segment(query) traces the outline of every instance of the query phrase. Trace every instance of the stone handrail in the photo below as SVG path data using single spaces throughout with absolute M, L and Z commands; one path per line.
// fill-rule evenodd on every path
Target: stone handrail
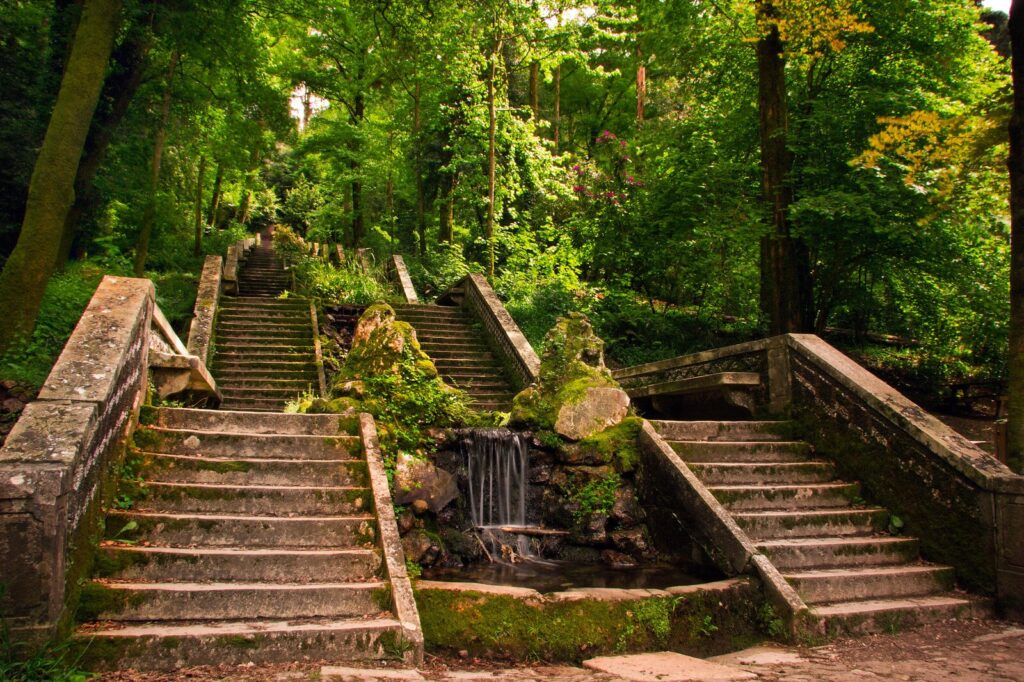
M 0 452 L 0 553 L 4 556 L 3 579 L 7 588 L 1 610 L 9 616 L 13 639 L 37 641 L 53 635 L 68 620 L 77 599 L 79 581 L 85 577 L 90 550 L 100 529 L 103 503 L 113 494 L 116 482 L 113 470 L 123 456 L 127 432 L 146 393 L 151 331 L 156 310 L 154 285 L 147 279 L 104 277 L 44 384 L 37 400 L 27 405 Z
M 204 265 L 201 275 L 188 338 L 187 348 L 189 352 L 199 358 L 207 366 L 211 358 L 210 353 L 214 335 L 214 327 L 221 289 L 221 271 L 223 259 L 219 256 L 207 256 Z
M 405 642 L 410 647 L 405 654 L 407 664 L 419 665 L 423 661 L 424 638 L 409 576 L 407 572 L 404 551 L 402 547 L 387 477 L 383 464 L 383 460 L 374 419 L 370 414 L 362 413 L 359 417 L 360 433 L 368 465 L 369 475 L 377 515 L 380 544 L 391 589 L 392 607 L 396 617 L 402 626 Z
M 667 496 L 666 505 L 681 512 L 687 523 L 684 532 L 689 532 L 722 571 L 729 577 L 751 572 L 758 576 L 773 607 L 787 625 L 791 636 L 798 636 L 805 625 L 811 625 L 809 608 L 770 561 L 757 549 L 755 544 L 714 496 L 649 422 L 645 420 L 639 438 L 642 465 L 645 473 L 644 480 L 656 486 L 660 495 Z
M 762 375 L 762 382 L 767 388 L 769 407 L 774 410 L 783 409 L 788 399 L 788 370 L 785 361 L 786 348 L 782 336 L 747 342 L 712 350 L 699 352 L 665 360 L 614 370 L 613 376 L 627 392 L 634 392 L 646 386 L 722 373 L 756 373 Z
M 907 532 L 920 538 L 924 557 L 955 566 L 961 584 L 997 596 L 1004 610 L 1024 616 L 1024 490 L 1024 476 L 1018 475 L 816 335 L 793 334 L 782 337 L 786 348 L 791 402 L 795 414 L 814 424 L 806 430 L 809 441 L 835 462 L 841 475 L 861 481 L 871 499 L 884 505 L 903 519 Z
M 521 389 L 538 381 L 540 369 L 540 359 L 530 344 L 487 281 L 481 274 L 473 273 L 464 278 L 457 286 L 464 287 L 464 297 L 463 306 L 469 309 L 483 324 L 486 330 L 486 336 L 494 349 L 515 378 L 519 381 Z
M 413 284 L 403 257 L 399 254 L 393 254 L 389 262 L 389 271 L 397 280 L 401 294 L 407 303 L 418 303 L 419 299 Z
M 245 257 L 247 251 L 260 243 L 259 235 L 236 241 L 235 243 L 228 246 L 225 260 L 223 266 L 223 272 L 222 279 L 225 293 L 232 294 L 237 294 L 238 290 L 238 270 Z

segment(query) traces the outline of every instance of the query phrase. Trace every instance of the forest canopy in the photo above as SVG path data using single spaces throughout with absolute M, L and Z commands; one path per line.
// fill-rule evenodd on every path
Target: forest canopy
M 116 18 L 68 203 L 51 249 L 32 266 L 23 265 L 30 186 L 74 51 L 97 2 L 14 0 L 0 14 L 0 259 L 5 265 L 0 294 L 27 290 L 7 272 L 27 268 L 46 286 L 26 323 L 10 298 L 11 328 L 1 374 L 39 383 L 102 272 L 145 275 L 156 281 L 161 304 L 177 325 L 187 321 L 202 256 L 270 223 L 288 224 L 313 241 L 371 247 L 379 258 L 402 252 L 423 295 L 437 294 L 471 270 L 486 273 L 529 338 L 538 344 L 557 316 L 573 310 L 589 313 L 616 363 L 630 364 L 762 335 L 771 328 L 766 299 L 766 245 L 780 238 L 795 244 L 792 285 L 802 288 L 804 327 L 851 341 L 885 334 L 907 343 L 875 349 L 876 359 L 941 380 L 1004 377 L 1009 315 L 1009 233 L 1005 133 L 1011 105 L 1006 17 L 966 0 L 642 0 L 627 2 L 496 0 L 146 2 L 110 3 Z M 778 153 L 765 160 L 766 140 Z

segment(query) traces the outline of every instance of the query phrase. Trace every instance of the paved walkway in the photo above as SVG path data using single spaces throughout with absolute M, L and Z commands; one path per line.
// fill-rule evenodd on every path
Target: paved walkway
M 949 621 L 902 633 L 840 640 L 826 646 L 811 648 L 791 648 L 769 645 L 710 659 L 736 673 L 732 679 L 755 679 L 770 682 L 860 682 L 875 680 L 925 682 L 954 679 L 969 682 L 1024 682 L 1024 625 L 999 621 Z M 517 682 L 541 681 L 552 682 L 621 682 L 624 678 L 583 668 L 560 666 L 499 667 L 482 662 L 430 658 L 420 671 L 351 670 L 305 665 L 181 670 L 173 674 L 142 674 L 125 671 L 98 678 L 104 682 L 169 682 L 173 680 L 214 681 L 295 682 L 321 679 L 339 682 L 373 682 L 383 680 L 431 680 Z M 682 670 L 675 676 L 652 675 L 641 679 L 662 682 L 712 678 L 686 676 Z

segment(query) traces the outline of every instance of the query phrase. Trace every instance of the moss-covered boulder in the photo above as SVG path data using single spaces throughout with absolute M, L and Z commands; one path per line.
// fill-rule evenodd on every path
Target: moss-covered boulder
M 580 440 L 621 422 L 628 414 L 629 398 L 613 378 L 604 363 L 603 342 L 595 333 L 586 317 L 573 312 L 567 317 L 561 318 L 546 336 L 539 381 L 536 385 L 526 389 L 515 397 L 510 420 L 511 425 L 554 431 L 569 440 Z

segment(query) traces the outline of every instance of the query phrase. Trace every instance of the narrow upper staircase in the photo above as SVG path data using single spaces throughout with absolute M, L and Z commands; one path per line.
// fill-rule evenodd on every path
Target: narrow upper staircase
M 400 304 L 394 306 L 398 319 L 409 323 L 414 327 L 423 350 L 431 357 L 445 382 L 466 392 L 472 398 L 475 408 L 483 410 L 509 410 L 515 393 L 514 387 L 509 381 L 501 364 L 484 339 L 482 329 L 474 324 L 469 314 L 460 307 L 425 304 Z
M 94 668 L 176 669 L 182 666 L 280 662 L 402 658 L 409 650 L 402 646 L 402 627 L 390 607 L 391 588 L 383 564 L 367 463 L 358 436 L 343 432 L 338 415 L 268 415 L 238 412 L 162 408 L 154 411 L 149 425 L 138 429 L 128 462 L 135 467 L 134 475 L 122 482 L 116 507 L 108 512 L 93 581 L 84 587 L 76 639 L 85 645 L 86 662 Z
M 890 513 L 861 501 L 859 483 L 838 480 L 832 463 L 816 457 L 807 442 L 786 440 L 780 434 L 788 430 L 785 422 L 653 421 L 653 425 L 758 547 L 770 559 L 823 624 L 826 634 L 880 632 L 960 616 L 985 615 L 989 603 L 954 591 L 954 569 L 921 561 L 918 539 L 887 533 Z
M 270 239 L 264 239 L 262 245 L 254 248 L 239 271 L 239 297 L 221 297 L 215 333 L 215 352 L 213 360 L 213 373 L 223 396 L 222 409 L 281 412 L 287 402 L 304 392 L 318 389 L 318 382 L 313 321 L 309 300 L 297 298 L 278 299 L 290 278 L 274 252 Z

